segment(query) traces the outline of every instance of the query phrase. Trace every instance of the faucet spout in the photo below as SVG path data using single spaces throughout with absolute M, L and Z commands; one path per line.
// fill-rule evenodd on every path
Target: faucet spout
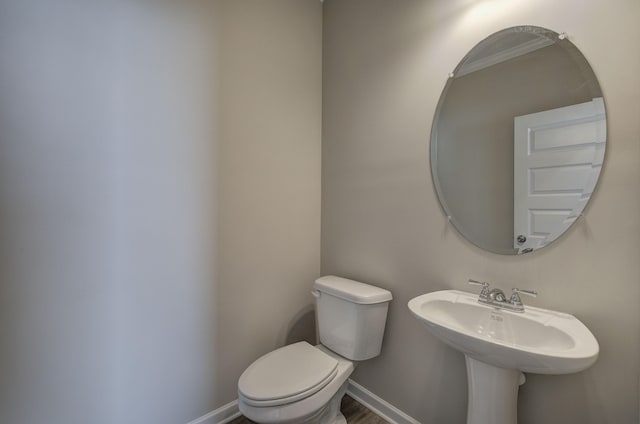
M 491 290 L 489 294 L 489 298 L 492 302 L 497 303 L 495 302 L 502 303 L 507 301 L 506 296 L 504 292 L 500 289 L 495 288 Z

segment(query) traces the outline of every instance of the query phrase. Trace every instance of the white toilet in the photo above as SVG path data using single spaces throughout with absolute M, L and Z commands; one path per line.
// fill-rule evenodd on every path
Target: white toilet
M 348 379 L 355 367 L 355 362 L 379 356 L 386 322 L 388 303 L 393 298 L 389 291 L 366 284 L 334 276 L 324 276 L 315 281 L 312 292 L 316 299 L 320 344 L 316 346 L 301 342 L 283 347 L 260 357 L 245 370 L 238 381 L 239 408 L 243 415 L 251 420 L 261 424 L 276 423 L 345 424 L 346 420 L 340 412 L 340 402 L 347 389 Z

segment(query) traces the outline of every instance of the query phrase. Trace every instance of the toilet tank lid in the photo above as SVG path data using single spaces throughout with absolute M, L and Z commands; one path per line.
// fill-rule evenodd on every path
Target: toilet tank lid
M 340 277 L 329 275 L 317 279 L 314 284 L 314 289 L 358 304 L 373 304 L 387 302 L 393 299 L 390 291 L 367 284 Z

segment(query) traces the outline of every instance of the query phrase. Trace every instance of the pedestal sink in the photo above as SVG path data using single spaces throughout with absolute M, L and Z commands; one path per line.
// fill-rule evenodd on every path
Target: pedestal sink
M 518 384 L 521 372 L 548 374 L 563 374 L 579 372 L 591 366 L 597 359 L 599 347 L 595 338 L 586 326 L 572 315 L 534 307 L 526 307 L 523 313 L 512 312 L 477 303 L 478 295 L 456 290 L 444 290 L 419 296 L 411 300 L 408 306 L 413 315 L 445 343 L 464 353 L 467 367 L 469 395 L 467 424 L 515 424 L 517 420 L 517 400 Z

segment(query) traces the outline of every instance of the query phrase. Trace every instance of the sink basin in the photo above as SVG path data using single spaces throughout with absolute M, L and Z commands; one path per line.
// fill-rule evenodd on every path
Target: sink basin
M 572 315 L 526 306 L 523 313 L 513 312 L 478 303 L 478 295 L 456 290 L 444 290 L 419 296 L 409 301 L 409 308 L 415 317 L 445 343 L 464 353 L 467 370 L 468 395 L 467 414 L 467 424 L 517 424 L 518 386 L 525 383 L 521 371 L 542 374 L 566 374 L 581 371 L 591 366 L 598 357 L 599 348 L 596 339 L 586 326 Z
M 562 374 L 578 372 L 591 366 L 597 359 L 599 346 L 595 338 L 585 325 L 575 317 L 568 314 L 527 306 L 524 313 L 516 313 L 477 303 L 478 296 L 470 293 L 454 290 L 444 290 L 419 296 L 411 300 L 408 305 L 413 314 L 444 342 L 475 359 L 498 367 L 515 369 L 526 372 L 545 374 Z
M 445 343 L 465 354 L 468 382 L 467 424 L 517 424 L 517 408 L 518 386 L 525 383 L 521 372 L 548 374 L 566 374 L 584 370 L 596 361 L 599 351 L 598 343 L 592 333 L 575 317 L 568 314 L 527 306 L 521 314 L 478 303 L 478 295 L 456 290 L 444 290 L 419 296 L 411 300 L 408 306 L 413 315 Z

